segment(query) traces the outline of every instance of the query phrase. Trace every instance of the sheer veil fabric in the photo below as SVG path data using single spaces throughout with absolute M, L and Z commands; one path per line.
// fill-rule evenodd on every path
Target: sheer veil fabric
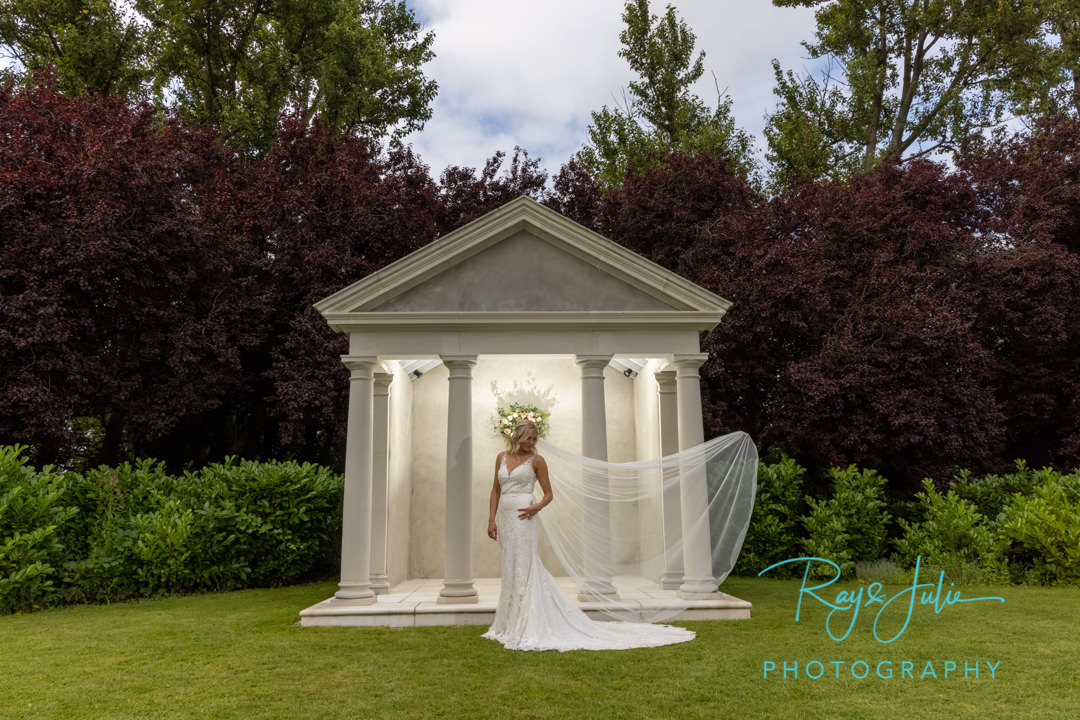
M 683 558 L 683 538 L 693 538 L 698 554 L 707 542 L 716 584 L 724 580 L 735 564 L 750 520 L 756 487 L 757 451 L 748 435 L 739 431 L 670 456 L 628 463 L 612 463 L 586 458 L 541 440 L 536 447 L 548 466 L 554 501 L 536 516 L 541 523 L 517 520 L 517 509 L 530 503 L 536 477 L 530 461 L 508 472 L 504 462 L 499 471 L 501 498 L 496 517 L 502 551 L 502 585 L 495 621 L 485 636 L 502 642 L 508 648 L 528 650 L 615 649 L 673 644 L 694 638 L 691 630 L 648 624 L 672 618 L 692 604 L 672 590 L 656 595 L 657 582 Z M 550 567 L 553 573 L 571 577 L 582 598 L 598 601 L 589 606 L 623 622 L 591 621 L 563 591 L 539 559 L 538 542 L 541 525 L 560 567 Z M 647 588 L 658 600 L 644 605 L 634 595 Z

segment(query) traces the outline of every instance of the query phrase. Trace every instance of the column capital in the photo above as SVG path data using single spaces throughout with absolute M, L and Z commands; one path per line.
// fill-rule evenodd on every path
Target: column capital
M 471 369 L 477 365 L 478 360 L 476 355 L 441 355 L 439 360 L 451 370 L 456 370 Z
M 389 391 L 389 387 L 394 378 L 393 373 L 379 372 L 374 372 L 374 391 L 376 395 L 387 395 Z
M 681 374 L 691 370 L 696 375 L 698 370 L 711 356 L 707 353 L 688 353 L 686 354 L 676 354 L 672 356 L 672 360 L 668 367 L 673 366 L 677 373 Z
M 613 355 L 607 354 L 577 354 L 575 357 L 575 363 L 585 371 L 602 371 L 607 367 Z
M 473 368 L 477 365 L 477 357 L 465 355 L 448 355 L 439 357 L 448 370 L 448 380 L 453 381 L 466 379 L 471 380 Z
M 346 367 L 350 370 L 354 379 L 359 378 L 370 379 L 375 371 L 379 364 L 379 359 L 375 356 L 364 356 L 342 355 L 341 360 Z
M 654 374 L 660 393 L 669 393 L 674 394 L 676 391 L 676 371 L 673 369 L 665 369 Z

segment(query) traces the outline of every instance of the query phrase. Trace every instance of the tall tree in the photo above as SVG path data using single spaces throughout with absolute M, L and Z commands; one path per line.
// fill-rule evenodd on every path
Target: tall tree
M 269 331 L 247 367 L 251 393 L 244 399 L 251 423 L 262 428 L 252 434 L 260 453 L 291 456 L 338 466 L 343 456 L 347 404 L 348 374 L 339 357 L 348 350 L 347 338 L 331 330 L 312 304 L 435 239 L 440 199 L 426 167 L 405 147 L 386 154 L 370 139 L 336 135 L 318 124 L 310 127 L 295 118 L 285 121 L 271 153 L 247 166 L 248 182 L 233 202 L 221 204 L 215 221 L 225 233 L 233 229 L 249 244 L 258 246 L 267 259 L 262 289 L 274 311 L 268 319 Z
M 995 357 L 973 324 L 982 297 L 974 260 L 981 247 L 975 228 L 982 214 L 968 181 L 928 162 L 881 166 L 848 182 L 822 181 L 807 183 L 767 203 L 709 154 L 675 156 L 632 177 L 600 202 L 600 231 L 735 303 L 723 322 L 702 340 L 712 357 L 702 369 L 708 431 L 746 430 L 765 446 L 781 446 L 814 469 L 855 462 L 880 470 L 895 482 L 915 487 L 925 473 L 940 476 L 951 466 L 993 467 L 1001 458 L 1004 417 L 994 390 Z
M 110 0 L 0 0 L 0 49 L 9 57 L 17 61 L 29 73 L 44 69 L 50 63 L 56 67 L 61 88 L 69 94 L 91 92 L 105 95 L 120 94 L 135 96 L 150 89 L 150 77 L 145 68 L 146 54 L 145 34 L 133 13 L 124 11 Z
M 19 442 L 34 446 L 38 463 L 77 457 L 94 464 L 151 455 L 178 467 L 234 455 L 256 458 L 281 455 L 332 463 L 340 459 L 348 374 L 339 361 L 348 341 L 331 331 L 311 304 L 429 241 L 437 235 L 444 202 L 426 167 L 405 147 L 386 153 L 371 139 L 343 136 L 290 117 L 267 157 L 251 158 L 223 149 L 212 128 L 161 118 L 149 104 L 130 109 L 119 96 L 65 96 L 52 80 L 37 86 L 0 85 L 0 444 Z
M 260 261 L 236 236 L 214 234 L 206 223 L 202 200 L 228 182 L 231 161 L 208 129 L 160 119 L 148 104 L 130 109 L 119 96 L 64 96 L 50 83 L 16 90 L 10 82 L 0 90 L 0 442 L 34 443 L 47 463 L 74 451 L 92 456 L 87 459 L 114 462 L 127 450 L 141 451 L 146 442 L 169 435 L 183 420 L 216 410 L 241 383 L 240 353 L 256 344 L 257 320 L 267 310 L 257 294 L 248 293 Z
M 827 74 L 821 81 L 811 75 L 797 75 L 791 71 L 783 72 L 778 61 L 772 61 L 776 82 L 774 93 L 779 99 L 776 110 L 768 116 L 763 132 L 767 142 L 768 184 L 775 195 L 783 191 L 785 185 L 796 184 L 817 178 L 839 179 L 848 175 L 859 166 L 858 158 L 845 139 L 852 136 L 845 95 Z
M 440 177 L 440 192 L 442 203 L 439 226 L 442 232 L 449 232 L 522 195 L 527 195 L 541 201 L 546 197 L 545 185 L 548 175 L 539 168 L 539 160 L 529 157 L 528 152 L 516 146 L 508 169 L 500 173 L 506 154 L 500 151 L 487 160 L 481 172 L 469 167 L 451 166 L 444 170 Z
M 620 35 L 622 47 L 618 54 L 626 60 L 639 79 L 630 82 L 623 106 L 605 107 L 592 113 L 592 124 L 587 131 L 589 142 L 576 157 L 606 189 L 612 189 L 620 183 L 628 166 L 643 167 L 667 150 L 676 148 L 689 152 L 701 150 L 725 154 L 745 173 L 752 169 L 751 139 L 747 133 L 736 128 L 731 112 L 731 98 L 718 99 L 716 109 L 711 109 L 690 90 L 704 72 L 704 52 L 695 53 L 695 35 L 670 4 L 662 18 L 650 13 L 648 0 L 627 0 L 622 17 L 625 26 Z
M 868 169 L 884 158 L 915 157 L 956 148 L 970 133 L 997 125 L 1014 102 L 1014 91 L 1024 79 L 1046 73 L 1034 45 L 1045 35 L 1036 0 L 848 0 L 773 0 L 774 5 L 816 7 L 816 41 L 803 43 L 812 57 L 836 64 L 846 89 L 842 123 L 827 117 L 828 103 L 798 107 L 799 95 L 781 90 L 781 104 L 772 123 L 775 132 L 769 138 L 772 153 L 782 153 L 784 144 L 795 144 L 800 128 L 786 127 L 786 118 L 802 110 L 811 114 L 810 122 L 831 131 L 831 141 L 859 159 L 859 168 Z
M 423 75 L 420 67 L 432 57 L 433 34 L 424 34 L 406 3 L 389 0 L 210 0 L 194 3 L 183 0 L 136 0 L 136 6 L 149 22 L 158 52 L 154 58 L 155 79 L 174 92 L 181 112 L 192 119 L 219 125 L 225 137 L 242 145 L 268 149 L 282 113 L 289 113 L 309 123 L 317 116 L 324 126 L 375 137 L 399 138 L 421 127 L 431 114 L 430 106 L 438 86 Z
M 844 183 L 829 181 L 808 185 L 774 203 L 762 245 L 751 250 L 743 271 L 730 278 L 748 310 L 774 308 L 783 325 L 764 328 L 752 317 L 733 318 L 733 327 L 712 337 L 720 357 L 729 357 L 748 343 L 755 351 L 776 354 L 759 368 L 738 359 L 743 372 L 769 388 L 767 436 L 777 438 L 793 454 L 816 466 L 854 462 L 879 469 L 894 481 L 914 487 L 924 475 L 946 480 L 950 467 L 993 468 L 1000 460 L 1005 419 L 993 388 L 995 358 L 974 329 L 980 299 L 972 260 L 980 247 L 976 232 L 980 216 L 970 183 L 925 160 L 902 165 L 883 164 Z M 740 398 L 724 390 L 723 378 L 729 369 L 719 366 L 715 386 L 729 405 L 738 406 Z
M 585 167 L 577 159 L 573 158 L 564 165 L 553 179 L 551 190 L 543 200 L 546 205 L 569 218 L 591 229 L 596 230 L 596 218 L 603 195 L 600 186 Z
M 749 237 L 737 229 L 750 218 L 757 217 L 762 199 L 746 177 L 731 168 L 725 156 L 702 152 L 692 154 L 670 151 L 658 163 L 645 168 L 606 196 L 597 213 L 597 223 L 601 231 L 635 252 L 693 280 L 702 272 L 694 253 L 700 250 L 708 231 L 715 240 L 713 262 L 727 257 L 737 245 Z
M 433 34 L 424 32 L 405 2 L 397 0 L 137 0 L 128 5 L 117 0 L 90 0 L 84 3 L 37 0 L 4 0 L 0 10 L 0 40 L 9 55 L 19 60 L 28 71 L 54 62 L 67 92 L 152 93 L 175 104 L 184 119 L 217 125 L 223 138 L 239 147 L 265 152 L 271 145 L 282 114 L 292 115 L 309 124 L 315 120 L 341 132 L 397 140 L 429 120 L 437 84 L 423 75 L 422 66 L 433 57 Z
M 1029 132 L 978 139 L 958 158 L 960 167 L 972 178 L 987 216 L 981 234 L 989 248 L 979 254 L 978 278 L 983 297 L 977 328 L 998 359 L 997 392 L 1010 420 L 1006 444 L 1008 457 L 1023 457 L 1043 463 L 1080 463 L 1080 156 L 1080 118 L 1059 116 L 1039 120 Z
M 1030 117 L 1049 116 L 1065 114 L 1080 118 L 1080 6 L 1072 0 L 1036 0 L 1037 13 L 1043 22 L 1043 34 L 1032 43 L 1031 50 L 1037 60 L 1037 71 L 1034 75 L 1018 77 L 1014 98 L 1020 114 Z

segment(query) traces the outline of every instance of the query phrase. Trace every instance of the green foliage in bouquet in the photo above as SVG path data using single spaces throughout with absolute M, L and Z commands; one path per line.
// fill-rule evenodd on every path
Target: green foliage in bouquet
M 550 412 L 540 409 L 537 405 L 512 403 L 505 407 L 499 407 L 497 412 L 498 416 L 493 427 L 495 433 L 501 436 L 508 445 L 514 428 L 520 420 L 532 420 L 537 426 L 539 438 L 546 438 Z

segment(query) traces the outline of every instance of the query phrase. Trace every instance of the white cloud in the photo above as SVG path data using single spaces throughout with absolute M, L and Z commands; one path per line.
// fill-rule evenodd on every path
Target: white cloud
M 583 145 L 591 111 L 613 104 L 633 75 L 627 63 L 618 56 L 623 0 L 547 0 L 541 3 L 516 0 L 412 0 L 409 4 L 427 29 L 435 31 L 435 60 L 426 67 L 426 74 L 440 84 L 439 94 L 426 129 L 407 138 L 436 175 L 449 165 L 480 167 L 496 150 L 510 151 L 518 144 L 553 173 Z M 813 36 L 813 13 L 805 9 L 775 8 L 766 0 L 676 0 L 676 10 L 697 35 L 697 47 L 706 52 L 705 73 L 694 91 L 711 105 L 716 100 L 716 85 L 732 97 L 737 125 L 759 137 L 765 112 L 773 107 L 771 58 L 778 58 L 785 68 L 802 68 L 804 51 L 798 43 Z M 652 12 L 662 14 L 665 4 L 652 0 Z

